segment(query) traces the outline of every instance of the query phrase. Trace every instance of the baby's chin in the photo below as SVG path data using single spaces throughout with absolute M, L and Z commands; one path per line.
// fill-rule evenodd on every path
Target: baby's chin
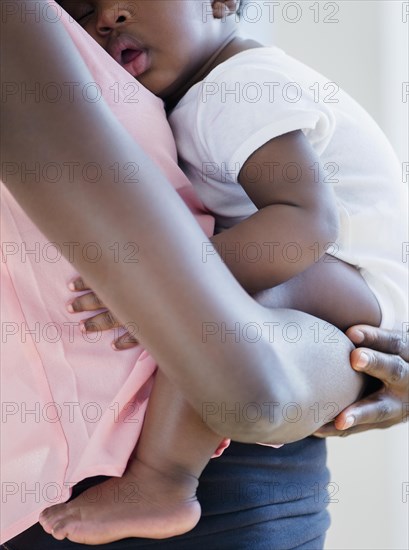
M 167 101 L 169 97 L 174 95 L 177 91 L 178 87 L 173 83 L 169 85 L 164 78 L 157 74 L 158 71 L 151 70 L 147 70 L 146 72 L 136 77 L 136 80 L 149 91 L 158 97 L 165 101 Z

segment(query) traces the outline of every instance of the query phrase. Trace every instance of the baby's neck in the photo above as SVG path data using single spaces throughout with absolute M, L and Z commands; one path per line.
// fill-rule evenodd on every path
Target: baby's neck
M 252 39 L 238 37 L 236 36 L 233 40 L 226 44 L 217 52 L 217 56 L 213 59 L 212 65 L 205 76 L 212 70 L 217 66 L 234 56 L 244 51 L 251 49 L 263 47 L 263 45 L 256 41 Z
M 207 61 L 195 75 L 175 92 L 172 96 L 166 99 L 166 109 L 169 113 L 188 91 L 192 87 L 197 83 L 203 80 L 214 68 L 239 53 L 246 50 L 262 47 L 263 45 L 254 40 L 243 38 L 236 36 L 229 36 Z

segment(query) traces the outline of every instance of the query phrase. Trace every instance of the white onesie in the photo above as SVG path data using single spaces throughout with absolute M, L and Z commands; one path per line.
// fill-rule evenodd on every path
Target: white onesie
M 276 47 L 262 47 L 241 52 L 213 69 L 205 79 L 192 87 L 176 106 L 169 118 L 175 137 L 181 164 L 203 203 L 215 215 L 217 232 L 232 226 L 258 211 L 238 181 L 238 175 L 244 164 L 255 151 L 270 140 L 291 131 L 302 130 L 320 159 L 323 182 L 333 186 L 339 209 L 341 225 L 338 241 L 327 252 L 348 263 L 356 266 L 377 298 L 382 312 L 382 327 L 400 329 L 408 319 L 407 304 L 409 250 L 407 228 L 407 196 L 401 168 L 393 149 L 378 126 L 365 110 L 337 85 Z M 289 181 L 297 181 L 297 167 L 271 163 L 270 171 L 277 170 Z M 258 168 L 250 163 L 248 177 L 256 179 Z

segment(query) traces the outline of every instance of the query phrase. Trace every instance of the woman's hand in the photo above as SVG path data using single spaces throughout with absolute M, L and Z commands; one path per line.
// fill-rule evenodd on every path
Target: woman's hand
M 361 346 L 351 352 L 351 365 L 356 371 L 365 373 L 372 378 L 376 388 L 364 398 L 346 408 L 331 422 L 317 430 L 314 435 L 318 437 L 337 436 L 344 436 L 372 429 L 384 429 L 404 421 L 409 415 L 409 334 L 401 334 L 397 331 L 388 331 L 364 325 L 349 328 L 347 335 L 354 344 Z M 104 310 L 98 314 L 83 321 L 85 330 L 91 332 L 120 328 L 124 325 L 107 309 L 98 297 L 88 286 L 80 276 L 68 285 L 73 292 L 89 291 L 70 302 L 68 306 L 71 312 L 80 312 Z M 130 349 L 139 344 L 135 336 L 128 331 L 113 341 L 113 347 L 118 350 Z M 352 420 L 353 424 L 348 424 L 348 419 Z M 366 354 L 367 362 L 363 363 Z
M 337 436 L 344 436 L 372 429 L 384 429 L 407 420 L 409 413 L 409 333 L 400 333 L 396 331 L 388 331 L 364 325 L 360 325 L 349 328 L 346 334 L 354 344 L 361 346 L 351 352 L 351 365 L 356 371 L 364 373 L 379 381 L 377 388 L 363 399 L 351 405 L 345 409 L 331 422 L 321 427 L 314 435 L 318 437 Z
M 83 320 L 81 324 L 86 332 L 95 332 L 108 330 L 118 328 L 125 329 L 124 324 L 117 319 L 109 309 L 107 309 L 95 292 L 94 293 L 80 276 L 69 283 L 70 290 L 75 292 L 90 291 L 81 295 L 70 301 L 67 305 L 68 311 L 72 313 L 100 311 L 98 314 Z M 112 342 L 112 347 L 116 350 L 124 350 L 132 348 L 138 345 L 138 341 L 133 333 L 126 331 Z

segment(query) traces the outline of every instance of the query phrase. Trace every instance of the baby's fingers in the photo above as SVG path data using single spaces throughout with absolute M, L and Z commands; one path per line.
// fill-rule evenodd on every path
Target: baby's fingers
M 84 294 L 72 300 L 67 304 L 67 308 L 70 313 L 82 312 L 87 311 L 95 311 L 106 307 L 94 292 L 89 292 L 91 293 Z
M 139 344 L 137 339 L 128 332 L 113 342 L 112 346 L 114 349 L 119 351 L 124 350 L 130 349 L 135 347 Z
M 70 290 L 75 292 L 79 292 L 87 290 L 91 290 L 90 288 L 85 282 L 81 276 L 78 276 L 71 281 L 69 282 L 68 287 Z
M 81 321 L 82 329 L 86 332 L 95 332 L 108 330 L 116 328 L 122 327 L 122 323 L 108 310 L 95 316 L 89 318 L 85 320 Z

